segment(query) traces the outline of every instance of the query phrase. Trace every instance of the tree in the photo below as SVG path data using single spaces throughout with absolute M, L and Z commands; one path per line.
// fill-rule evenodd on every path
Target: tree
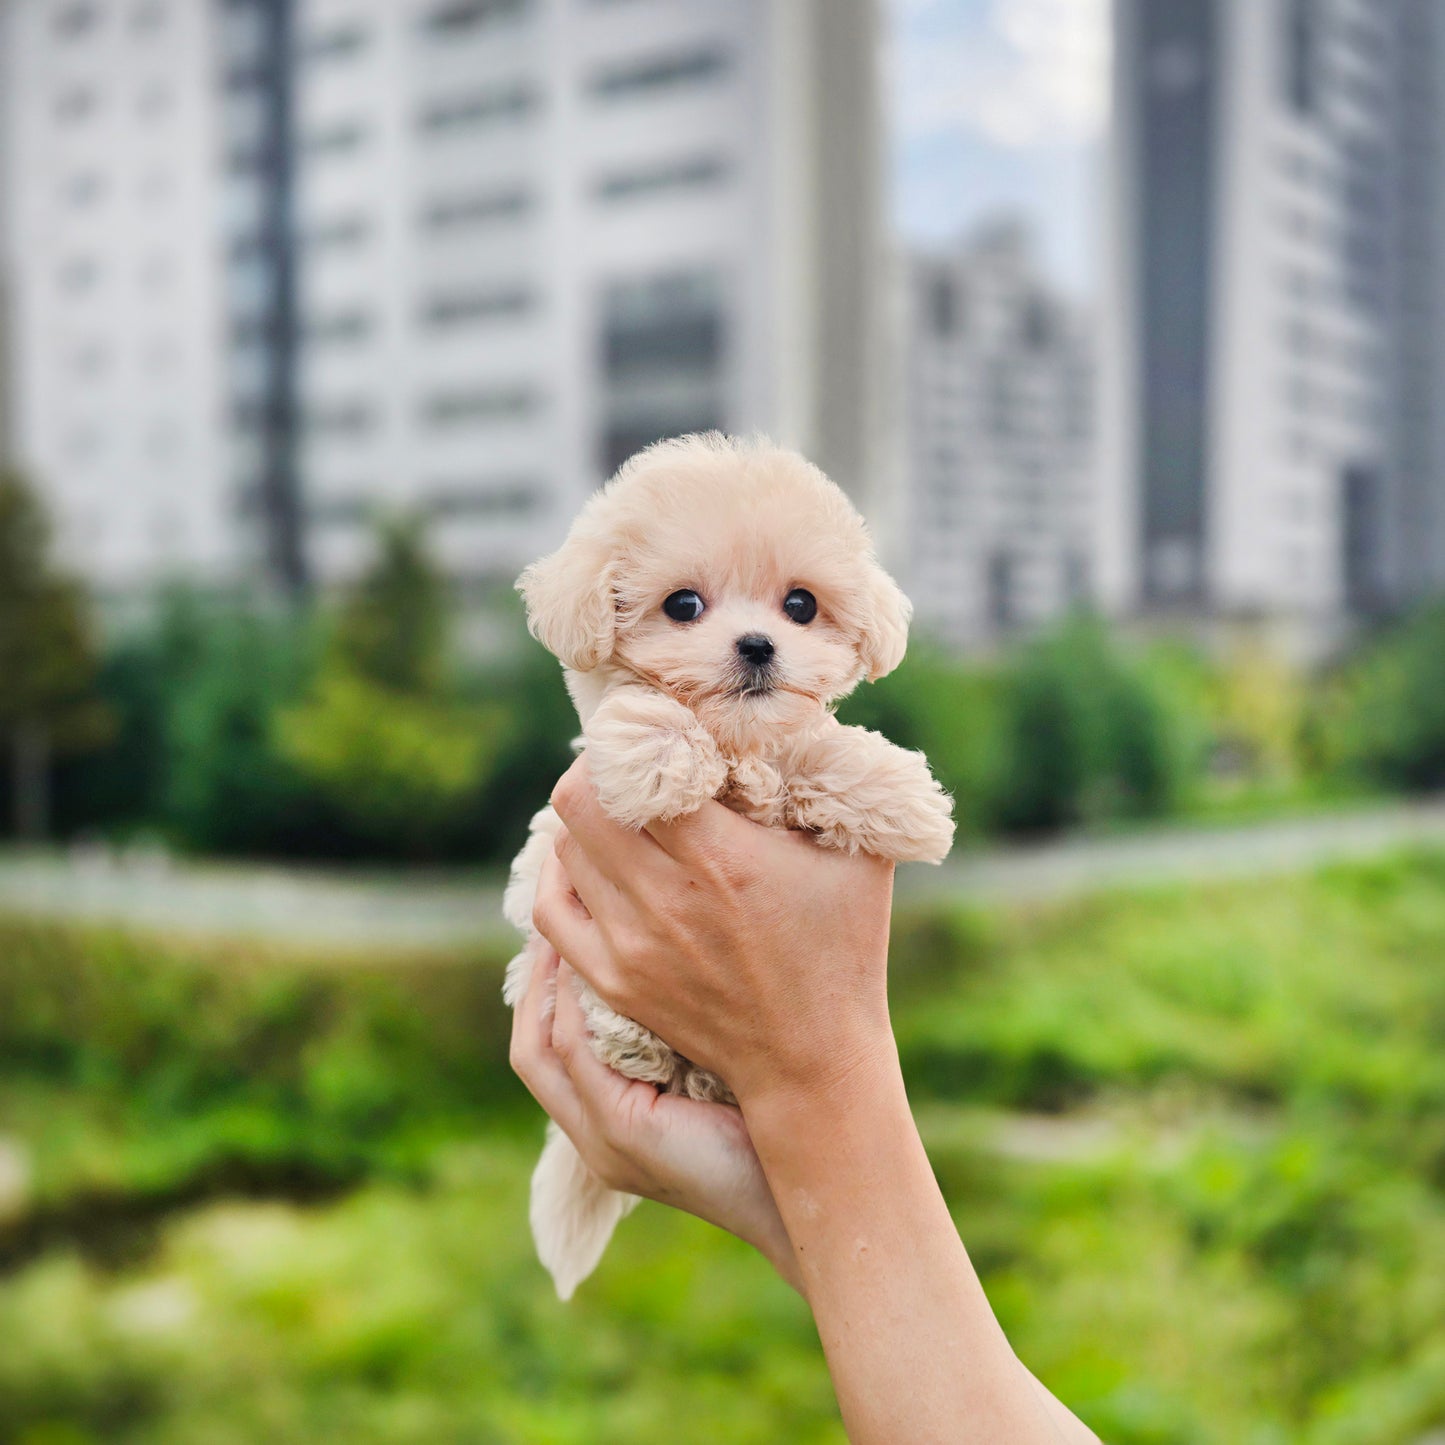
M 50 556 L 50 530 L 38 500 L 18 475 L 0 472 L 0 739 L 10 756 L 15 830 L 22 839 L 43 836 L 48 826 L 49 763 L 54 753 L 88 747 L 104 739 L 108 717 L 92 691 L 98 666 L 87 600 L 78 582 L 54 568 Z
M 446 585 L 427 555 L 422 529 L 414 519 L 389 520 L 379 528 L 376 560 L 340 608 L 326 660 L 306 701 L 278 715 L 274 736 L 282 755 L 317 787 L 352 826 L 378 846 L 400 847 L 414 856 L 436 855 L 490 771 L 506 736 L 506 714 L 493 704 L 468 705 L 459 698 L 448 676 L 448 614 Z
M 336 652 L 352 670 L 374 683 L 398 693 L 417 695 L 435 692 L 444 682 L 448 636 L 446 583 L 436 570 L 427 552 L 423 527 L 415 517 L 386 518 L 377 527 L 377 556 L 342 608 L 335 633 Z

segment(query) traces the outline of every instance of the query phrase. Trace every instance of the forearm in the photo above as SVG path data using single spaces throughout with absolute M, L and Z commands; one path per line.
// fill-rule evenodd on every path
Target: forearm
M 823 1097 L 791 1096 L 744 1106 L 747 1122 L 796 1253 L 803 1289 L 813 1311 L 850 1437 L 858 1445 L 905 1440 L 924 1442 L 1091 1440 L 1082 1426 L 1072 1435 L 1039 1386 L 1020 1365 L 997 1323 L 942 1198 L 911 1115 L 896 1057 L 891 1051 L 858 1069 Z

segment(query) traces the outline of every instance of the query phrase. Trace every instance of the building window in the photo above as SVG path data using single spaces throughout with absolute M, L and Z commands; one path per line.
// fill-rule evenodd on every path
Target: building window
M 258 142 L 246 142 L 233 147 L 226 159 L 226 167 L 231 174 L 243 177 L 256 175 L 268 166 L 271 154 L 268 146 Z
M 450 0 L 431 9 L 421 22 L 423 30 L 441 38 L 452 38 L 499 22 L 520 19 L 529 7 L 529 0 Z
M 56 33 L 65 38 L 78 38 L 93 29 L 98 19 L 97 9 L 93 4 L 80 3 L 65 6 L 56 13 L 54 22 Z
M 995 358 L 990 365 L 987 373 L 988 429 L 996 438 L 1011 438 L 1015 432 L 1015 417 L 1018 400 L 1013 369 L 1005 359 Z
M 1044 351 L 1054 341 L 1056 333 L 1054 318 L 1047 304 L 1041 297 L 1028 297 L 1022 307 L 1020 319 L 1020 339 L 1023 345 L 1032 351 Z
M 528 290 L 519 287 L 499 290 L 456 292 L 436 295 L 424 304 L 421 313 L 421 321 L 428 326 L 441 328 L 493 320 L 514 319 L 527 313 L 535 304 L 535 295 Z
M 613 381 L 648 373 L 715 372 L 721 365 L 723 335 L 721 289 L 718 278 L 712 273 L 681 273 L 610 286 L 604 302 L 603 363 L 607 377 Z
M 371 226 L 363 216 L 342 216 L 319 222 L 303 231 L 300 238 L 302 244 L 312 251 L 340 251 L 353 249 L 364 243 L 370 235 Z
M 1321 17 L 1316 0 L 1287 0 L 1285 53 L 1286 69 L 1285 87 L 1287 99 L 1295 111 L 1302 116 L 1313 116 L 1318 108 L 1318 81 Z
M 232 240 L 227 250 L 228 259 L 234 263 L 248 263 L 263 257 L 269 252 L 269 247 L 265 238 L 258 233 L 239 236 Z
M 1015 563 L 1013 558 L 1008 552 L 996 551 L 989 556 L 987 566 L 987 608 L 989 620 L 993 627 L 1001 629 L 1011 627 L 1017 619 Z
M 303 43 L 302 52 L 303 58 L 309 61 L 323 61 L 343 58 L 359 53 L 366 45 L 368 38 L 366 31 L 358 24 L 343 24 L 326 31 L 318 32 Z
M 99 342 L 86 345 L 75 352 L 72 363 L 74 371 L 79 375 L 93 377 L 101 375 L 108 368 L 108 354 Z
M 954 277 L 944 274 L 937 274 L 930 279 L 927 289 L 927 307 L 929 327 L 933 335 L 942 338 L 953 337 L 961 331 L 961 300 L 958 284 Z
M 1383 494 L 1378 473 L 1369 467 L 1348 465 L 1341 475 L 1341 561 L 1347 602 L 1352 611 L 1366 613 L 1378 610 L 1384 602 L 1380 582 Z
M 670 274 L 614 283 L 603 293 L 601 338 L 606 422 L 600 444 L 601 467 L 609 474 L 632 454 L 660 438 L 725 427 L 723 286 L 714 272 Z
M 604 177 L 596 184 L 596 193 L 600 199 L 612 201 L 631 199 L 670 191 L 699 188 L 719 182 L 727 173 L 728 167 L 724 159 L 714 156 L 704 156 L 667 162 L 647 168 Z
M 538 511 L 548 491 L 540 478 L 520 477 L 516 478 L 479 478 L 473 481 L 429 485 L 424 489 L 422 506 L 427 516 L 434 520 L 497 520 L 525 517 Z
M 67 203 L 77 209 L 85 209 L 99 202 L 103 194 L 103 180 L 98 172 L 84 172 L 71 177 L 65 186 L 64 195 Z
M 356 150 L 361 146 L 364 136 L 363 128 L 357 122 L 340 122 L 314 132 L 304 141 L 304 148 L 309 155 L 316 156 L 345 153 Z
M 357 437 L 372 431 L 375 421 L 375 413 L 369 405 L 361 401 L 353 400 L 339 403 L 319 403 L 306 408 L 303 419 L 306 430 L 311 434 L 335 437 Z
M 529 85 L 517 84 L 505 88 L 453 98 L 435 103 L 421 112 L 417 120 L 422 129 L 434 132 L 448 132 L 480 126 L 496 121 L 517 118 L 530 112 L 537 105 L 538 95 Z
M 537 410 L 540 398 L 535 390 L 525 387 L 440 393 L 425 400 L 420 408 L 423 421 L 434 426 L 451 426 L 484 421 L 513 420 L 530 415 Z
M 55 107 L 57 119 L 64 123 L 73 123 L 84 119 L 96 109 L 96 94 L 90 87 L 78 86 L 63 91 L 57 98 Z
M 349 309 L 314 318 L 303 326 L 303 337 L 308 344 L 323 345 L 354 344 L 363 340 L 370 334 L 373 326 L 372 318 L 364 311 L 357 309 Z
M 534 198 L 524 189 L 516 188 L 470 195 L 439 198 L 430 203 L 423 212 L 421 218 L 422 225 L 431 230 L 454 230 L 520 216 L 531 210 Z
M 59 283 L 63 289 L 73 292 L 83 292 L 93 289 L 98 279 L 98 269 L 95 262 L 87 258 L 75 258 L 62 265 L 59 274 Z
M 710 47 L 679 53 L 636 59 L 597 71 L 587 84 L 591 92 L 601 98 L 612 99 L 634 94 L 655 92 L 710 79 L 725 72 L 730 65 L 730 56 L 721 48 Z
M 237 62 L 227 67 L 224 78 L 224 83 L 227 90 L 233 92 L 249 91 L 267 86 L 270 78 L 270 70 L 265 63 L 254 60 L 247 60 Z

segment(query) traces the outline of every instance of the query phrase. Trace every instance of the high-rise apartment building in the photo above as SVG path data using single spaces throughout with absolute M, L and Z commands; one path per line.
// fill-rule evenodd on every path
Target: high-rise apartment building
M 234 528 L 225 480 L 224 340 L 220 273 L 214 259 L 219 201 L 210 14 L 204 5 L 138 0 L 102 5 L 69 0 L 22 0 L 0 7 L 0 162 L 3 292 L 7 299 L 6 360 L 10 452 L 42 488 L 68 559 L 100 589 L 121 591 L 177 568 L 220 579 L 232 568 Z
M 1115 610 L 1271 617 L 1327 637 L 1352 616 L 1398 605 L 1445 584 L 1445 453 L 1441 443 L 1441 135 L 1445 74 L 1439 9 L 1429 0 L 1116 0 L 1112 219 L 1113 242 L 1103 319 L 1106 355 L 1100 526 L 1101 591 Z
M 13 335 L 19 454 L 61 506 L 65 542 L 95 578 L 117 588 L 148 582 L 162 569 L 328 580 L 358 565 L 377 509 L 420 511 L 446 564 L 460 578 L 502 577 L 557 540 L 581 498 L 627 454 L 658 436 L 706 427 L 764 431 L 805 449 L 866 502 L 879 455 L 878 278 L 882 253 L 876 21 L 872 0 L 613 0 L 11 0 L 0 67 L 11 188 L 21 203 L 3 250 L 17 290 L 32 297 Z M 128 438 L 151 412 L 185 429 L 157 470 Z M 91 382 L 89 347 L 115 359 L 108 390 Z M 175 373 L 147 369 L 164 330 Z M 167 291 L 146 268 L 163 252 L 172 269 Z
M 988 642 L 1020 626 L 1037 624 L 1087 600 L 1091 589 L 1094 442 L 1093 343 L 1083 315 L 1044 281 L 1022 223 L 1007 220 L 982 229 L 957 248 L 908 259 L 906 315 L 907 583 L 921 626 L 955 643 Z

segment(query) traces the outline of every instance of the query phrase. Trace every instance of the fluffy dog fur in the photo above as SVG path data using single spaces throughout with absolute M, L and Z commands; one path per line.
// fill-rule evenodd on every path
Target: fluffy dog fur
M 684 815 L 714 797 L 760 824 L 810 831 L 824 845 L 896 859 L 941 862 L 953 840 L 950 802 L 920 754 L 898 748 L 876 733 L 838 723 L 831 706 L 863 679 L 876 680 L 897 666 L 904 654 L 911 605 L 877 561 L 864 523 L 840 490 L 803 457 L 770 444 L 709 434 L 659 443 L 631 458 L 581 512 L 560 550 L 525 570 L 520 580 L 532 632 L 562 661 L 599 800 L 610 816 L 631 827 Z M 533 1178 L 531 1220 L 539 1255 L 565 1300 L 597 1264 L 615 1225 L 637 1202 L 597 1180 L 554 1124 Z M 731 1101 L 727 1086 L 582 989 L 596 1056 L 625 1075 L 700 1099 Z M 551 807 L 533 818 L 531 836 L 514 863 L 504 911 L 529 941 L 508 968 L 504 998 L 513 1006 L 527 990 L 538 940 L 530 925 L 538 873 L 560 825 Z M 675 621 L 663 611 L 663 601 L 684 588 L 700 595 L 706 608 L 695 621 Z M 783 612 L 784 597 L 799 587 L 816 598 L 816 617 L 801 623 Z M 748 664 L 737 644 L 746 637 L 768 638 L 775 651 L 764 667 Z

